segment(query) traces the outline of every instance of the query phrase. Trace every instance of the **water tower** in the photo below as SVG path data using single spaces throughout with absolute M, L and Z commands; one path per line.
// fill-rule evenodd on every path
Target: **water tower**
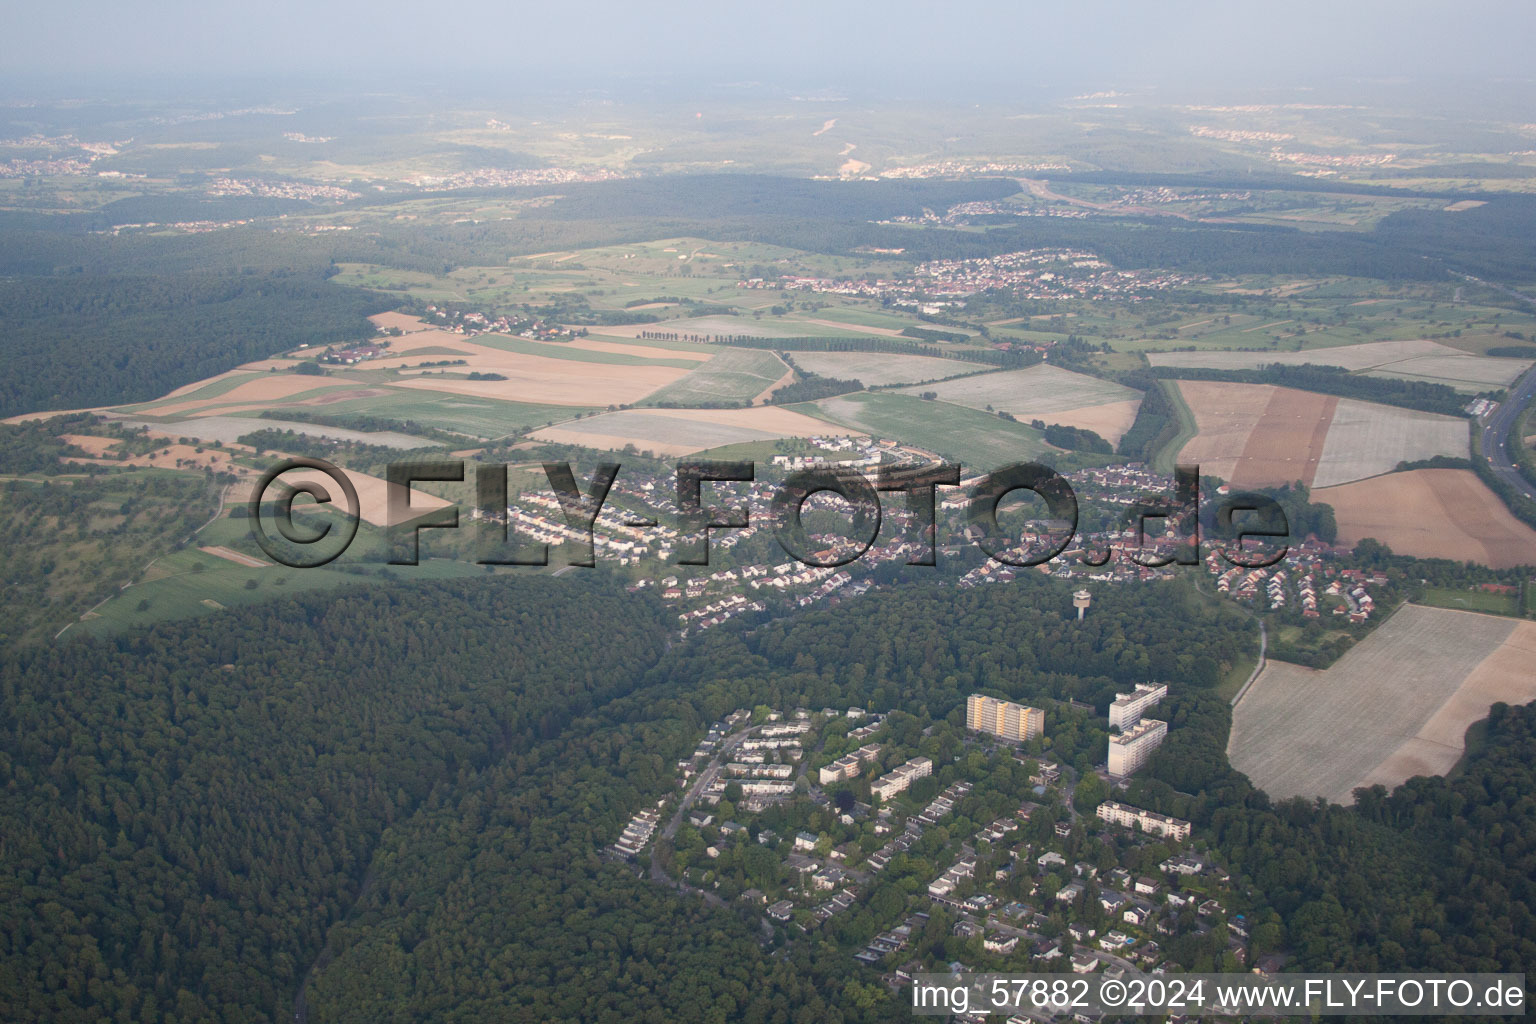
M 1091 603 L 1091 593 L 1085 589 L 1074 591 L 1073 598 L 1073 605 L 1077 612 L 1077 619 L 1082 620 Z

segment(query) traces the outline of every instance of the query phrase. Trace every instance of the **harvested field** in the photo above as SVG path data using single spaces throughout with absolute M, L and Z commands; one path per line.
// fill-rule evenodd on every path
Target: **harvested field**
M 984 367 L 974 363 L 932 357 L 869 352 L 794 352 L 789 354 L 796 364 L 811 373 L 842 379 L 856 379 L 868 386 L 916 383 L 976 372 Z
M 1223 478 L 1236 487 L 1280 486 L 1299 480 L 1312 483 L 1338 398 L 1271 386 L 1212 382 L 1180 381 L 1177 387 L 1196 419 L 1198 434 L 1179 452 L 1178 462 L 1199 465 L 1204 473 Z
M 785 318 L 756 318 L 745 316 L 718 315 L 639 324 L 601 326 L 603 335 L 636 338 L 647 331 L 677 333 L 684 341 L 694 337 L 733 335 L 770 338 L 799 337 L 814 335 L 838 335 L 857 336 L 871 333 L 865 327 L 851 325 L 832 327 L 812 324 L 806 320 L 792 320 Z
M 125 419 L 119 421 L 127 428 L 146 427 L 153 436 L 175 438 L 183 436 L 232 444 L 241 436 L 259 430 L 291 431 L 317 437 L 404 449 L 427 447 L 432 443 L 415 435 L 386 431 L 369 432 L 295 421 L 248 417 L 224 416 L 209 416 L 180 422 L 158 423 Z
M 377 526 L 389 526 L 388 497 L 390 486 L 384 479 L 341 468 L 357 490 L 362 520 Z M 282 475 L 280 484 L 317 483 L 326 488 L 337 507 L 345 507 L 346 500 L 333 480 L 320 471 L 294 470 Z M 450 502 L 414 488 L 410 493 L 410 511 L 402 521 L 409 521 L 430 510 L 448 506 Z M 244 503 L 250 499 L 250 492 L 255 482 L 253 478 L 233 490 L 230 497 L 231 503 Z M 306 504 L 312 503 L 312 499 L 302 496 L 293 504 L 296 514 Z
M 1469 470 L 1425 469 L 1387 475 L 1314 491 L 1312 498 L 1334 506 L 1341 542 L 1351 544 L 1367 537 L 1375 538 L 1401 554 L 1477 562 L 1497 569 L 1536 564 L 1536 532 L 1513 517 L 1499 499 Z
M 91 435 L 64 434 L 59 435 L 60 439 L 85 451 L 92 457 L 100 457 L 120 445 L 121 441 L 116 439 Z
M 249 379 L 239 381 L 232 387 L 212 396 L 199 392 L 181 401 L 161 402 L 132 407 L 133 411 L 155 414 L 159 416 L 195 415 L 200 411 L 215 408 L 230 408 L 238 405 L 261 408 L 282 404 L 291 404 L 302 396 L 314 397 L 329 390 L 356 387 L 358 380 L 341 376 L 318 377 L 293 374 L 274 375 L 248 375 Z
M 1536 698 L 1536 623 L 1520 622 L 1502 644 L 1470 673 L 1452 695 L 1412 738 L 1408 739 L 1366 778 L 1364 785 L 1382 784 L 1390 788 L 1415 775 L 1441 775 L 1451 770 L 1464 753 L 1464 737 L 1469 726 L 1487 716 L 1491 704 L 1502 702 L 1514 705 L 1527 704 Z
M 1182 380 L 1176 384 L 1195 417 L 1199 433 L 1179 453 L 1180 462 L 1198 464 L 1207 472 L 1240 487 L 1277 486 L 1301 480 L 1310 486 L 1325 487 L 1391 472 L 1400 461 L 1413 461 L 1439 455 L 1466 455 L 1468 426 L 1460 419 L 1274 386 Z
M 431 329 L 429 325 L 418 318 L 405 313 L 395 312 L 386 312 L 374 315 L 367 318 L 377 327 L 383 329 L 396 328 L 406 334 L 418 331 Z
M 398 388 L 427 390 L 510 401 L 557 405 L 595 405 L 630 404 L 684 376 L 687 371 L 665 366 L 632 366 L 591 363 L 575 364 L 571 361 L 505 353 L 498 360 L 473 360 L 467 369 L 498 373 L 506 380 L 476 381 L 430 373 L 412 375 L 398 383 Z
M 676 374 L 646 398 L 646 404 L 673 403 L 684 406 L 694 406 L 722 402 L 749 402 L 777 383 L 789 372 L 789 368 L 772 352 L 758 349 L 726 348 L 706 364 L 683 375 Z
M 1337 403 L 1312 485 L 1321 488 L 1391 472 L 1399 462 L 1427 459 L 1437 455 L 1465 456 L 1469 447 L 1467 422 L 1457 418 L 1341 398 Z
M 1025 369 L 982 374 L 930 385 L 919 385 L 899 390 L 901 394 L 918 395 L 932 390 L 941 401 L 985 411 L 990 406 L 992 410 L 1007 412 L 1026 423 L 1034 419 L 1093 429 L 1115 443 L 1133 421 L 1141 396 L 1134 390 L 1090 376 L 1043 364 Z M 1116 406 L 1113 410 L 1098 414 L 1089 411 L 1106 406 Z M 1108 432 L 1100 431 L 1089 423 L 1090 418 L 1105 427 Z
M 1445 772 L 1459 758 L 1465 726 L 1484 716 L 1494 700 L 1521 702 L 1536 698 L 1536 680 L 1529 671 L 1529 652 L 1536 648 L 1536 631 L 1512 619 L 1407 605 L 1326 671 L 1271 661 L 1235 709 L 1227 753 L 1234 766 L 1275 799 L 1322 796 L 1334 802 L 1351 803 L 1353 788 L 1378 782 L 1392 785 L 1423 769 Z
M 1152 366 L 1203 367 L 1218 369 L 1254 369 L 1267 364 L 1299 365 L 1308 363 L 1341 367 L 1368 375 L 1426 380 L 1473 391 L 1510 384 L 1532 364 L 1530 360 L 1477 356 L 1433 341 L 1421 340 L 1386 341 L 1295 351 L 1237 351 L 1219 350 L 1148 353 L 1147 357 Z
M 681 409 L 620 411 L 562 423 L 531 434 L 536 439 L 620 451 L 627 443 L 659 455 L 682 455 L 727 444 L 790 437 L 831 436 L 850 433 L 820 420 L 780 407 L 756 407 L 749 409 L 700 410 Z

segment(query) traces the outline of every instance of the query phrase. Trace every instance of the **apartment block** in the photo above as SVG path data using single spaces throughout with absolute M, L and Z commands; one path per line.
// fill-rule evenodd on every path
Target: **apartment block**
M 1029 707 L 979 694 L 971 694 L 967 701 L 967 727 L 974 731 L 988 733 L 1008 740 L 1021 741 L 1043 735 L 1044 723 L 1044 714 L 1041 709 Z
M 856 778 L 860 775 L 864 767 L 876 759 L 881 749 L 880 744 L 869 744 L 841 757 L 819 770 L 819 783 L 824 786 Z
M 871 785 L 872 794 L 884 800 L 888 800 L 895 795 L 908 789 L 914 780 L 932 774 L 932 761 L 926 757 L 915 757 L 883 776 Z
M 1113 801 L 1106 801 L 1098 806 L 1096 813 L 1101 820 L 1127 828 L 1139 826 L 1144 832 L 1181 841 L 1188 838 L 1191 833 L 1191 822 Z
M 1109 737 L 1108 752 L 1108 770 L 1111 776 L 1120 777 L 1129 776 L 1142 767 L 1165 739 L 1167 732 L 1167 723 L 1159 720 L 1143 719 L 1127 731 Z
M 1118 694 L 1115 700 L 1110 706 L 1108 716 L 1109 725 L 1118 727 L 1123 731 L 1137 724 L 1147 710 L 1160 702 L 1169 693 L 1166 684 L 1153 685 L 1149 684 L 1138 684 L 1132 693 Z

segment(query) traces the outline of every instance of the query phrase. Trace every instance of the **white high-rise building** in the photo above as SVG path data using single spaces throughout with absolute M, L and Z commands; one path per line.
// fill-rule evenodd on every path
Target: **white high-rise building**
M 1147 709 L 1159 703 L 1169 693 L 1166 684 L 1153 685 L 1149 684 L 1138 684 L 1133 692 L 1118 695 L 1109 708 L 1108 717 L 1109 725 L 1125 730 L 1139 722 Z
M 1108 752 L 1108 770 L 1110 775 L 1116 777 L 1129 776 L 1142 767 L 1163 741 L 1167 733 L 1167 723 L 1159 720 L 1143 719 L 1127 731 L 1109 737 Z

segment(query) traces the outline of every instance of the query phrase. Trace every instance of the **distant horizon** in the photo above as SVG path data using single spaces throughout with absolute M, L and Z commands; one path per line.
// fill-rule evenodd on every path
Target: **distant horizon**
M 1053 92 L 1138 82 L 1171 89 L 1234 86 L 1247 90 L 1400 80 L 1533 84 L 1527 42 L 1536 36 L 1536 7 L 1507 0 L 1461 3 L 1367 0 L 1345 5 L 1308 1 L 1282 8 L 1210 3 L 1200 0 L 1133 7 L 1096 0 L 1070 6 L 983 4 L 934 6 L 903 0 L 868 9 L 792 2 L 767 9 L 724 8 L 691 0 L 659 11 L 603 2 L 579 10 L 541 5 L 499 6 L 466 0 L 436 6 L 428 15 L 404 5 L 335 4 L 316 9 L 295 4 L 225 13 L 181 0 L 151 12 L 90 0 L 65 23 L 54 9 L 16 9 L 0 49 L 0 89 L 28 80 L 40 87 L 221 81 L 233 86 L 336 83 L 512 87 L 567 95 L 637 82 L 766 83 L 773 89 L 891 90 L 913 96 L 962 96 L 977 88 Z

